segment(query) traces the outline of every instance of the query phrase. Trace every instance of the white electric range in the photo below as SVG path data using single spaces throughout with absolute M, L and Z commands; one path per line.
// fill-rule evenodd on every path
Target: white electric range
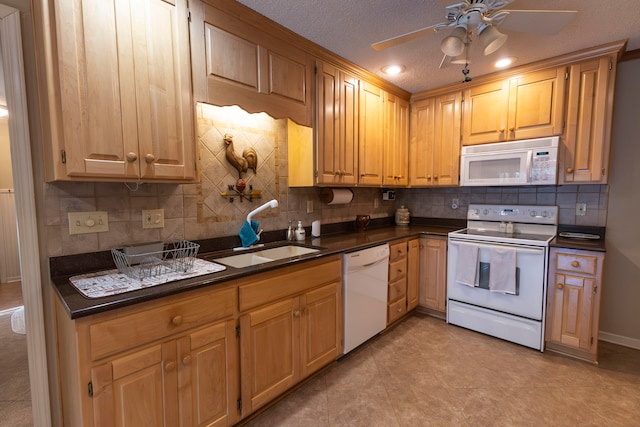
M 471 204 L 467 213 L 467 229 L 448 233 L 447 322 L 543 351 L 544 347 L 544 325 L 549 243 L 557 234 L 558 206 L 504 205 L 483 205 Z

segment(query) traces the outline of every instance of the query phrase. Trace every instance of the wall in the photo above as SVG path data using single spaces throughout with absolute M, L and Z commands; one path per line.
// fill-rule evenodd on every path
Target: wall
M 47 256 L 60 256 L 108 250 L 125 244 L 178 239 L 197 240 L 238 234 L 247 213 L 272 198 L 279 200 L 279 208 L 266 210 L 254 217 L 265 231 L 287 229 L 289 219 L 295 224 L 301 219 L 304 226 L 309 227 L 312 221 L 318 219 L 325 224 L 355 220 L 357 214 L 371 214 L 373 218 L 392 216 L 395 211 L 396 202 L 381 202 L 375 210 L 373 199 L 381 197 L 379 188 L 354 189 L 354 201 L 345 205 L 327 205 L 320 202 L 318 188 L 288 188 L 286 120 L 275 120 L 264 114 L 228 114 L 227 108 L 200 105 L 198 109 L 198 136 L 202 179 L 200 184 L 143 184 L 58 182 L 44 184 Z M 239 155 L 249 146 L 255 147 L 259 157 L 257 173 L 249 171 L 242 175 L 246 182 L 263 191 L 263 197 L 252 202 L 226 199 L 219 194 L 238 179 L 238 173 L 225 158 L 226 145 L 223 140 L 224 133 L 234 134 L 234 151 Z M 108 211 L 109 232 L 69 235 L 68 211 Z M 161 229 L 142 229 L 141 210 L 162 208 L 165 212 L 165 227 Z M 312 213 L 307 213 L 307 200 L 313 203 Z
M 640 147 L 637 142 L 640 131 L 640 109 L 637 104 L 640 97 L 640 83 L 637 77 L 640 72 L 640 59 L 619 63 L 613 130 L 613 141 L 610 171 L 609 219 L 607 227 L 606 242 L 607 250 L 605 264 L 600 327 L 601 338 L 640 348 L 640 230 L 637 217 L 640 206 L 640 171 L 638 167 L 640 163 Z
M 559 223 L 572 225 L 605 226 L 607 221 L 608 187 L 604 185 L 566 185 L 564 186 L 515 187 L 460 187 L 429 189 L 408 189 L 398 191 L 397 203 L 406 205 L 410 209 L 412 216 L 443 218 L 452 218 L 465 219 L 469 203 L 485 204 L 559 205 Z M 575 216 L 575 209 L 576 203 L 586 203 L 587 211 L 585 216 Z M 451 208 L 453 199 L 458 199 L 459 208 L 455 209 Z
M 0 118 L 0 189 L 13 189 L 13 184 L 11 163 L 9 134 L 7 117 Z

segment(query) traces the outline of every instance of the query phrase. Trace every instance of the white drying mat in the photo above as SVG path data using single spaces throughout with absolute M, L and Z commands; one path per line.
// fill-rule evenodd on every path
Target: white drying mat
M 90 298 L 99 298 L 137 290 L 171 282 L 213 273 L 225 270 L 226 266 L 200 259 L 195 259 L 192 269 L 187 272 L 173 272 L 154 277 L 145 278 L 142 280 L 132 278 L 115 270 L 103 271 L 103 272 L 74 276 L 69 279 L 72 285 L 84 296 Z

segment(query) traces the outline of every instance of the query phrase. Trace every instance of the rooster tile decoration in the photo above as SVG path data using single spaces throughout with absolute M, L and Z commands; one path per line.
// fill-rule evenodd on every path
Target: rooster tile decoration
M 228 191 L 222 192 L 222 197 L 229 198 L 230 203 L 234 201 L 234 197 L 239 196 L 241 203 L 245 197 L 249 202 L 256 198 L 261 198 L 261 190 L 254 190 L 249 184 L 249 191 L 245 192 L 247 185 L 246 181 L 242 177 L 242 172 L 246 173 L 251 168 L 255 174 L 257 170 L 257 166 L 258 158 L 257 153 L 253 147 L 249 147 L 244 150 L 241 157 L 236 153 L 233 144 L 233 135 L 226 133 L 223 138 L 226 145 L 226 151 L 225 156 L 227 160 L 234 168 L 238 170 L 239 178 L 235 185 L 228 185 Z

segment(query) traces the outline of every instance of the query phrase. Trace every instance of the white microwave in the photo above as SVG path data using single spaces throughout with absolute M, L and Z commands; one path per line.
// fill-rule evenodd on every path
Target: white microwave
M 557 164 L 559 136 L 552 137 L 469 146 L 462 147 L 461 157 L 460 186 L 499 186 L 522 185 L 557 185 Z

